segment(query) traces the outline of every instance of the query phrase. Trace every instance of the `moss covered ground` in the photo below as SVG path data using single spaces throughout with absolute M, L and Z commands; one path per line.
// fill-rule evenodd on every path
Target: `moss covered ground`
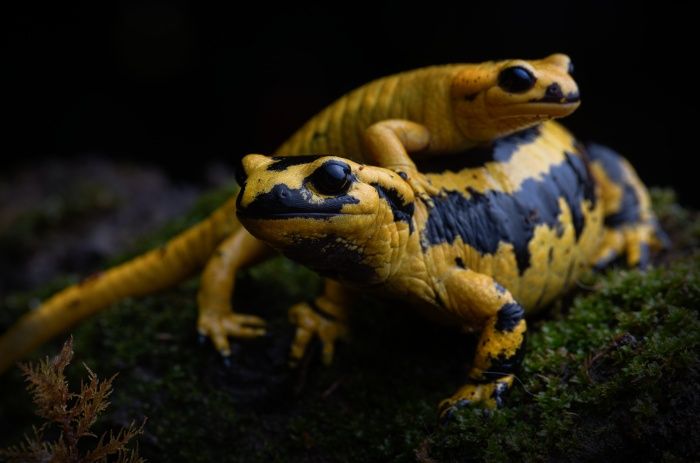
M 286 307 L 315 293 L 320 283 L 318 276 L 280 257 L 240 275 L 234 303 L 239 312 L 259 314 L 269 321 L 269 334 L 263 338 L 234 344 L 233 365 L 225 368 L 209 344 L 198 345 L 195 331 L 197 278 L 156 296 L 123 301 L 75 328 L 75 364 L 84 362 L 103 378 L 119 371 L 111 406 L 99 424 L 105 429 L 149 417 L 140 441 L 141 454 L 150 461 L 231 462 L 420 461 L 687 461 L 700 455 L 700 394 L 698 390 L 700 375 L 700 253 L 700 216 L 677 205 L 670 191 L 660 190 L 653 195 L 660 218 L 674 241 L 674 249 L 659 259 L 656 268 L 646 273 L 617 269 L 584 278 L 573 293 L 530 322 L 530 334 L 524 366 L 504 408 L 491 412 L 465 408 L 446 424 L 438 424 L 435 405 L 459 386 L 470 360 L 475 339 L 428 324 L 398 304 L 363 298 L 352 313 L 353 340 L 340 346 L 332 367 L 320 366 L 318 346 L 296 371 L 288 369 L 285 358 L 294 332 L 286 319 Z M 0 447 L 17 442 L 35 421 L 17 369 L 0 378 Z M 32 302 L 66 283 L 65 279 L 38 292 L 7 297 L 0 319 L 2 329 Z M 222 199 L 222 193 L 207 198 L 186 218 L 143 243 L 143 249 L 197 220 Z M 56 353 L 62 339 L 44 348 L 42 354 Z M 72 372 L 76 379 L 84 372 L 75 365 Z

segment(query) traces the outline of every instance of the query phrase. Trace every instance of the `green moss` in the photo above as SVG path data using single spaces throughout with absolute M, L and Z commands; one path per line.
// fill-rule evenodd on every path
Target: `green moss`
M 285 361 L 294 332 L 286 319 L 286 307 L 317 292 L 320 282 L 316 275 L 283 259 L 276 259 L 239 276 L 234 304 L 238 312 L 259 314 L 269 321 L 269 335 L 261 339 L 234 343 L 233 366 L 225 369 L 209 344 L 198 346 L 195 334 L 197 280 L 193 280 L 161 295 L 121 302 L 75 329 L 76 360 L 84 361 L 102 377 L 119 371 L 110 415 L 101 423 L 106 429 L 146 416 L 150 417 L 140 442 L 141 454 L 152 461 L 438 461 L 563 461 L 637 459 L 679 461 L 698 455 L 700 399 L 698 392 L 700 339 L 700 260 L 696 251 L 700 225 L 697 215 L 677 206 L 667 192 L 655 193 L 660 215 L 682 255 L 673 251 L 659 268 L 646 273 L 616 269 L 586 279 L 577 294 L 531 322 L 525 366 L 503 409 L 492 412 L 465 409 L 443 427 L 437 423 L 436 404 L 459 387 L 473 352 L 474 339 L 430 325 L 398 305 L 363 298 L 353 313 L 351 342 L 340 346 L 333 366 L 320 366 L 317 347 L 309 362 L 296 371 L 288 368 Z M 0 407 L 8 407 L 10 420 L 21 423 L 0 438 L 0 445 L 15 441 L 25 423 L 20 396 L 24 395 L 20 381 L 13 375 L 2 378 Z
M 685 458 L 698 451 L 700 443 L 689 431 L 697 427 L 700 397 L 695 389 L 699 376 L 700 324 L 697 311 L 700 304 L 700 260 L 695 258 L 643 274 L 638 272 L 616 271 L 598 279 L 595 293 L 577 298 L 567 315 L 558 320 L 541 321 L 533 326 L 521 384 L 511 394 L 509 406 L 490 415 L 463 411 L 455 422 L 428 437 L 430 453 L 441 461 L 460 460 L 459 456 L 470 455 L 479 460 L 514 459 L 578 461 L 593 458 L 610 459 L 637 458 L 659 460 L 664 452 Z

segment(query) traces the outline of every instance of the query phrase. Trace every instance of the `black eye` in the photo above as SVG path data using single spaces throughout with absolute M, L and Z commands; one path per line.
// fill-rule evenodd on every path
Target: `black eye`
M 574 72 L 574 67 L 573 62 L 570 61 L 568 65 L 568 71 L 567 69 L 568 74 L 573 76 Z
M 530 71 L 523 67 L 519 66 L 513 66 L 503 69 L 500 73 L 498 79 L 498 85 L 504 90 L 511 93 L 521 93 L 530 89 L 534 86 L 536 79 Z
M 313 187 L 320 193 L 326 195 L 339 195 L 345 193 L 349 188 L 351 181 L 350 177 L 351 171 L 349 166 L 343 163 L 336 161 L 330 161 L 325 163 L 314 171 L 310 178 Z

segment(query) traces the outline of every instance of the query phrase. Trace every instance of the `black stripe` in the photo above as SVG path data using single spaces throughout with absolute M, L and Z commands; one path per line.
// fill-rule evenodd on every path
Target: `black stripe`
M 503 304 L 503 306 L 497 311 L 497 320 L 494 328 L 499 331 L 512 332 L 524 316 L 524 310 L 520 304 L 514 302 Z
M 622 162 L 622 156 L 610 149 L 604 146 L 590 143 L 587 147 L 587 153 L 592 160 L 599 162 L 610 180 L 623 189 L 623 194 L 619 212 L 606 216 L 604 220 L 604 225 L 608 227 L 615 228 L 628 224 L 635 224 L 641 222 L 641 209 L 639 199 L 636 191 L 632 185 L 628 182 L 625 167 Z
M 625 183 L 624 169 L 621 163 L 621 156 L 614 151 L 602 145 L 595 144 L 591 143 L 591 144 L 586 145 L 586 152 L 591 160 L 600 162 L 608 177 L 614 182 L 621 185 Z
M 496 140 L 489 145 L 475 148 L 453 154 L 437 155 L 421 160 L 416 160 L 417 169 L 423 173 L 442 173 L 446 171 L 457 172 L 464 169 L 484 167 L 487 162 L 508 162 L 514 153 L 523 146 L 533 143 L 541 136 L 540 126 L 535 126 Z
M 267 166 L 266 171 L 283 171 L 292 166 L 305 164 L 316 160 L 327 155 L 309 154 L 310 155 L 290 156 L 278 156 L 272 157 L 273 162 Z
M 409 232 L 413 234 L 414 228 L 413 219 L 414 207 L 414 203 L 410 202 L 406 203 L 405 199 L 393 188 L 386 188 L 376 183 L 370 184 L 377 190 L 379 197 L 386 201 L 390 207 L 392 212 L 394 222 L 403 221 L 409 225 Z
M 469 188 L 470 198 L 457 191 L 448 191 L 443 195 L 433 198 L 434 206 L 430 211 L 423 234 L 423 247 L 445 243 L 453 243 L 457 237 L 483 254 L 494 254 L 501 242 L 513 244 L 519 271 L 524 272 L 530 265 L 530 254 L 528 246 L 538 225 L 544 224 L 562 234 L 565 224 L 559 222 L 560 208 L 559 199 L 563 197 L 571 211 L 574 230 L 578 240 L 585 225 L 583 203 L 585 199 L 596 204 L 594 181 L 583 158 L 566 152 L 564 161 L 550 167 L 549 172 L 538 179 L 531 178 L 523 182 L 519 189 L 511 194 L 499 191 L 488 191 L 482 194 Z
M 604 221 L 604 226 L 612 228 L 617 228 L 629 224 L 637 224 L 641 222 L 641 209 L 638 196 L 635 189 L 630 184 L 623 184 L 623 194 L 619 212 L 605 216 Z

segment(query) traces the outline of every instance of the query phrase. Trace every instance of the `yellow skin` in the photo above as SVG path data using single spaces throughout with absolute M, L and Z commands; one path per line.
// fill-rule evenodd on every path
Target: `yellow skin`
M 338 152 L 358 161 L 386 167 L 406 178 L 411 191 L 429 205 L 439 190 L 434 177 L 420 175 L 409 155 L 422 158 L 455 153 L 547 120 L 569 114 L 578 106 L 578 89 L 568 72 L 570 63 L 566 55 L 553 55 L 543 60 L 533 61 L 513 60 L 475 64 L 439 66 L 407 72 L 374 81 L 341 98 L 311 120 L 278 149 L 278 153 L 291 156 L 312 152 Z M 124 297 L 148 294 L 178 283 L 205 264 L 198 301 L 200 312 L 198 327 L 200 333 L 210 337 L 223 356 L 229 355 L 228 337 L 248 338 L 265 334 L 265 321 L 253 315 L 234 313 L 230 303 L 236 272 L 269 256 L 270 248 L 249 234 L 234 217 L 233 197 L 206 220 L 175 237 L 162 247 L 59 292 L 24 317 L 0 338 L 0 372 L 42 343 L 84 318 Z M 338 284 L 328 279 L 324 293 L 311 304 L 296 304 L 290 311 L 290 320 L 299 326 L 291 352 L 292 363 L 301 358 L 311 337 L 319 335 L 324 343 L 324 362 L 331 362 L 333 341 L 346 333 L 338 322 L 344 321 L 348 295 Z M 512 67 L 524 68 L 534 80 L 529 88 L 506 91 L 503 86 L 513 86 L 513 78 L 503 84 L 503 72 Z M 632 246 L 624 244 L 631 239 L 641 239 L 624 232 L 622 241 L 611 234 L 609 257 Z

